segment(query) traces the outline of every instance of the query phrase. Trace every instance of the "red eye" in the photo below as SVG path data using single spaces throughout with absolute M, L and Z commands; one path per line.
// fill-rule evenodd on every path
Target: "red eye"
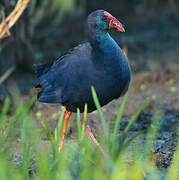
M 103 16 L 105 17 L 102 17 L 103 22 L 104 21 L 107 21 L 107 17 Z

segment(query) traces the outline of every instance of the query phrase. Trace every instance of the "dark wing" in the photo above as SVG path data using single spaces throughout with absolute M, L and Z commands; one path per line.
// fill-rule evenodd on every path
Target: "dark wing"
M 45 64 L 34 64 L 35 70 L 35 72 L 38 78 L 42 75 L 48 72 L 51 66 L 53 65 L 54 61 L 50 61 L 52 62 L 49 62 Z M 65 57 L 70 55 L 71 54 L 75 53 L 75 51 L 77 51 L 85 45 L 83 44 L 81 44 L 71 49 L 64 55 L 57 58 L 56 59 L 55 61 L 59 61 L 65 58 Z
M 84 43 L 86 44 L 80 44 L 77 46 L 71 49 L 65 54 L 62 56 L 56 58 L 56 61 L 59 61 L 65 58 L 65 57 L 70 55 L 71 54 L 75 53 L 75 51 L 80 51 L 81 47 L 82 48 L 87 44 L 89 43 Z
M 66 101 L 66 98 L 67 100 L 69 95 L 74 89 L 75 83 L 76 83 L 74 77 L 77 77 L 76 76 L 80 63 L 83 63 L 88 56 L 88 52 L 89 53 L 91 49 L 91 45 L 89 43 L 85 43 L 76 47 L 71 50 L 65 55 L 56 59 L 56 60 L 46 64 L 34 65 L 37 76 L 39 80 L 39 85 L 36 86 L 37 90 L 41 89 L 40 90 L 38 94 L 38 100 L 42 102 L 51 103 L 60 103 Z M 69 89 L 69 81 L 71 82 L 75 82 L 73 85 L 71 89 Z

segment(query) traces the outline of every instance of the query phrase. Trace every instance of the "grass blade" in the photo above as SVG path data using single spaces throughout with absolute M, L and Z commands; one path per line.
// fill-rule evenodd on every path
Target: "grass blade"
M 52 135 L 51 130 L 46 118 L 43 116 L 42 115 L 43 124 L 47 134 L 49 138 L 50 142 L 52 146 L 53 149 L 54 147 L 55 143 L 54 145 L 54 139 Z
M 83 120 L 82 125 L 81 138 L 80 142 L 81 141 L 82 142 L 84 138 L 86 127 L 87 113 L 88 109 L 87 111 L 87 104 L 85 104 L 83 117 L 82 122 Z
M 99 114 L 100 119 L 104 129 L 106 141 L 108 142 L 108 136 L 109 138 L 108 134 L 109 134 L 105 119 L 103 115 L 99 101 L 94 87 L 92 86 L 91 88 L 93 99 Z
M 123 150 L 127 148 L 132 141 L 134 141 L 134 139 L 135 139 L 140 135 L 146 132 L 146 130 L 141 130 L 139 131 L 135 134 L 130 137 L 125 143 L 122 148 Z
M 5 144 L 6 140 L 8 137 L 10 131 L 14 125 L 14 124 L 16 121 L 19 115 L 21 115 L 23 111 L 24 106 L 23 103 L 20 103 L 19 107 L 16 110 L 13 115 L 8 122 L 6 127 L 1 135 L 0 140 L 0 147 L 3 147 L 4 149 L 3 144 Z M 9 143 L 7 147 L 9 146 L 10 147 L 11 142 L 15 139 L 17 138 L 14 136 L 10 136 L 9 139 Z M 6 113 L 5 112 L 8 112 L 5 110 L 8 110 L 7 105 L 6 103 L 5 105 L 6 107 L 4 108 L 4 116 L 6 116 Z M 2 127 L 4 123 L 5 123 L 7 119 L 6 117 L 2 117 L 6 120 L 2 123 Z
M 28 103 L 26 107 L 25 105 L 24 113 L 28 113 L 28 112 L 32 107 L 36 100 L 36 96 L 33 96 Z
M 119 128 L 120 123 L 122 118 L 123 113 L 127 100 L 127 93 L 124 97 L 124 98 L 120 107 L 119 114 L 118 112 L 117 119 L 115 125 L 114 132 L 113 130 L 112 143 L 112 153 L 114 154 L 116 147 L 115 149 L 116 145 L 115 147 L 116 144 L 117 136 Z
M 78 134 L 80 140 L 81 138 L 81 133 L 82 129 L 81 124 L 80 111 L 78 107 L 77 112 L 77 122 Z
M 128 132 L 131 128 L 134 123 L 135 122 L 142 111 L 148 103 L 150 99 L 148 98 L 146 98 L 146 99 L 143 103 L 138 109 L 137 111 L 132 117 L 127 126 L 124 130 L 123 134 L 120 139 L 120 147 L 122 145 L 125 139 Z
M 57 128 L 55 128 L 55 137 L 54 137 L 56 148 L 56 152 L 58 152 L 58 150 L 60 139 L 61 132 L 64 116 L 64 114 L 66 109 L 64 108 L 63 108 L 60 114 L 60 116 L 58 122 Z
M 9 108 L 10 102 L 9 98 L 6 98 L 3 106 L 1 115 L 0 120 L 0 130 L 5 123 L 7 118 L 6 115 Z
M 154 115 L 153 119 L 152 117 L 152 122 L 148 130 L 146 140 L 145 146 L 146 145 L 144 154 L 144 158 L 146 159 L 151 157 L 152 156 L 151 152 L 152 154 L 152 148 L 155 140 L 156 140 L 158 129 L 159 131 L 161 119 L 163 115 L 163 112 L 159 111 Z

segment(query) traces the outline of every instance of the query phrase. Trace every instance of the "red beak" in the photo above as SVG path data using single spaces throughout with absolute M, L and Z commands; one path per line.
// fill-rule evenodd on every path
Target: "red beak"
M 112 30 L 120 32 L 125 32 L 125 30 L 122 24 L 115 18 L 110 14 L 108 12 L 104 12 L 104 15 L 108 17 L 110 20 L 109 26 L 109 30 Z
M 125 32 L 125 30 L 121 23 L 116 19 L 115 20 L 111 19 L 109 25 L 109 30 L 112 30 L 120 32 Z

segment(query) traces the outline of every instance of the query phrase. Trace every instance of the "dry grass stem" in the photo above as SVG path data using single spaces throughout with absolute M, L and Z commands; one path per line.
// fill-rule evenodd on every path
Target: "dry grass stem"
M 16 22 L 23 12 L 27 6 L 29 4 L 30 0 L 18 0 L 18 1 L 14 9 L 9 15 L 6 19 L 5 16 L 5 14 L 3 10 L 2 10 L 1 14 L 2 18 L 2 21 L 0 25 L 0 39 L 2 39 L 10 36 L 10 32 L 9 30 Z
M 0 84 L 2 84 L 14 71 L 16 67 L 14 65 L 8 69 L 0 78 Z

